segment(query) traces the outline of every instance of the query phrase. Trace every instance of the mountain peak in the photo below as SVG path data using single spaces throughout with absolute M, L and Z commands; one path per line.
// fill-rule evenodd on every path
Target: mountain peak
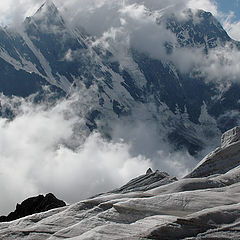
M 50 0 L 46 0 L 48 1 L 45 1 L 32 17 L 30 17 L 26 18 L 25 23 L 26 24 L 28 24 L 32 22 L 32 19 L 35 23 L 36 24 L 41 24 L 41 26 L 50 26 L 55 25 L 60 26 L 64 25 L 64 20 L 55 4 Z
M 48 10 L 57 11 L 58 11 L 57 7 L 56 6 L 52 0 L 46 0 L 44 4 L 41 6 L 47 8 Z
M 34 17 L 45 14 L 50 14 L 50 15 L 54 14 L 54 15 L 58 14 L 59 11 L 58 10 L 56 6 L 53 2 L 52 0 L 47 0 L 47 2 L 46 0 L 44 4 L 42 4 L 42 5 L 37 11 L 34 15 Z
M 44 4 L 42 5 L 45 5 L 49 7 L 56 7 L 52 0 L 46 0 Z

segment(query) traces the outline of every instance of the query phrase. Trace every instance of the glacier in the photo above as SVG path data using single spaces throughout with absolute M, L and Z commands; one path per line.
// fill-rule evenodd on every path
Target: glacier
M 206 158 L 187 176 L 179 180 L 163 172 L 158 171 L 154 172 L 150 169 L 145 174 L 134 179 L 124 186 L 109 192 L 100 194 L 93 197 L 68 206 L 29 216 L 10 222 L 0 223 L 0 235 L 2 240 L 13 239 L 36 239 L 40 240 L 67 239 L 72 240 L 89 239 L 134 239 L 138 240 L 149 239 L 222 239 L 239 239 L 239 229 L 240 193 L 239 176 L 240 169 L 239 164 L 235 164 L 225 156 L 225 151 L 232 153 L 232 157 L 239 158 L 239 152 L 231 151 L 234 144 L 239 144 L 240 132 L 240 127 L 236 127 L 223 135 L 223 144 L 218 150 L 219 157 L 215 158 L 214 151 Z M 202 167 L 209 169 L 207 173 L 202 171 Z

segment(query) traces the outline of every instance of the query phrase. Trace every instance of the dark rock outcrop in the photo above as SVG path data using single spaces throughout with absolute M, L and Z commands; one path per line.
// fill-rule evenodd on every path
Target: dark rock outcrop
M 146 172 L 146 175 L 153 173 L 153 171 L 150 167 Z
M 34 197 L 29 198 L 25 200 L 20 204 L 16 204 L 16 209 L 13 213 L 12 211 L 8 216 L 1 216 L 0 218 L 0 222 L 6 222 L 15 220 L 32 214 L 47 211 L 55 208 L 67 206 L 65 202 L 56 198 L 52 193 L 49 193 L 45 196 L 41 195 Z

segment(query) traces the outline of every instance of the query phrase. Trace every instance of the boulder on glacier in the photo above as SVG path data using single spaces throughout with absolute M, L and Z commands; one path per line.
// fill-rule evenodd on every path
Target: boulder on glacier
M 216 174 L 223 174 L 236 167 L 239 166 L 240 162 L 240 127 L 236 127 L 226 132 L 222 135 L 221 142 L 221 147 L 220 147 L 216 149 L 205 157 L 193 170 L 192 172 L 188 174 L 185 178 L 194 178 L 205 177 L 210 176 Z
M 41 195 L 34 197 L 29 198 L 25 200 L 20 204 L 16 204 L 16 209 L 13 213 L 12 211 L 8 216 L 1 216 L 0 218 L 0 222 L 6 222 L 18 219 L 35 213 L 38 213 L 50 210 L 56 208 L 66 206 L 65 202 L 56 198 L 52 193 L 49 193 L 45 196 Z
M 236 127 L 232 129 L 231 129 L 223 134 L 221 140 L 221 148 L 226 147 L 231 144 L 235 142 L 240 141 L 240 126 L 238 126 Z

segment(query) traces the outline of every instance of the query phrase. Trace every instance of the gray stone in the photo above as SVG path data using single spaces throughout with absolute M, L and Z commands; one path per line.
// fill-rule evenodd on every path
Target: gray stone
M 221 148 L 216 149 L 205 157 L 185 178 L 194 178 L 205 177 L 210 176 L 216 174 L 223 174 L 236 167 L 239 166 L 240 162 L 240 127 L 235 127 L 222 135 L 222 144 Z
M 221 147 L 225 147 L 231 144 L 240 140 L 240 126 L 238 126 L 236 127 L 232 129 L 231 129 L 223 134 L 221 140 Z

